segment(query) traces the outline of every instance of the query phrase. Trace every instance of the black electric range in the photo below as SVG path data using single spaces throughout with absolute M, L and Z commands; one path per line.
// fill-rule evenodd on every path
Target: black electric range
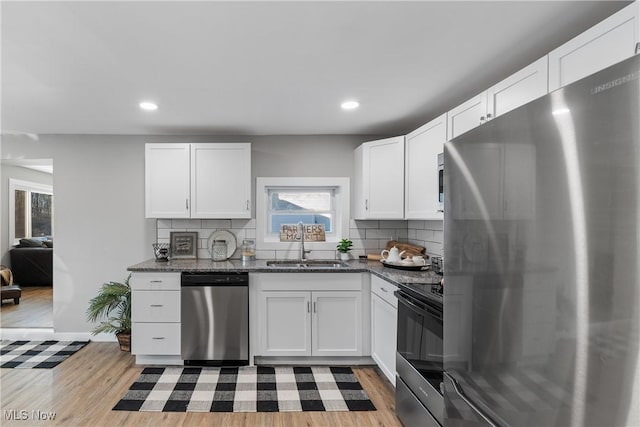
M 397 347 L 396 370 L 398 376 L 396 384 L 396 413 L 405 425 L 417 425 L 440 426 L 444 424 L 444 403 L 442 387 L 443 379 L 443 285 L 430 283 L 400 283 L 395 294 L 398 301 L 397 328 Z

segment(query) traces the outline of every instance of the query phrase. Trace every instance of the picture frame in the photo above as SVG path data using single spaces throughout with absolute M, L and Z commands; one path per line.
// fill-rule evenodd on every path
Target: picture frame
M 174 259 L 197 259 L 198 239 L 198 232 L 191 232 L 177 231 L 175 232 L 170 232 L 171 258 Z

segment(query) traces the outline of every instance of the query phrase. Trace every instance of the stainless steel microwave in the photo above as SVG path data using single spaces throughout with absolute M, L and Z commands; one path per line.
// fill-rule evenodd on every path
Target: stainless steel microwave
M 438 160 L 438 212 L 444 212 L 444 153 L 440 153 L 437 158 Z

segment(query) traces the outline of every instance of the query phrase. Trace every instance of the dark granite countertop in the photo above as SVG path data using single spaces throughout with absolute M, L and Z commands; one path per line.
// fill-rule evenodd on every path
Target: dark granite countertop
M 128 271 L 135 272 L 227 272 L 294 273 L 348 273 L 369 272 L 394 284 L 403 283 L 438 283 L 442 277 L 430 271 L 408 271 L 389 268 L 384 266 L 378 261 L 366 261 L 354 260 L 346 262 L 344 267 L 334 268 L 311 267 L 299 268 L 267 266 L 267 260 L 258 260 L 244 263 L 240 260 L 231 260 L 216 262 L 206 259 L 179 259 L 166 262 L 156 262 L 154 258 L 128 267 Z

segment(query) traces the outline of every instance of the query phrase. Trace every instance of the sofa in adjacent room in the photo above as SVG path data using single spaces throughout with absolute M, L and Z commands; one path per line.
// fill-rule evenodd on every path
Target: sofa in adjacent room
M 12 271 L 15 283 L 21 286 L 42 286 L 53 285 L 53 241 L 49 238 L 39 238 L 37 239 L 21 239 L 19 245 L 13 247 L 10 251 L 10 267 Z

